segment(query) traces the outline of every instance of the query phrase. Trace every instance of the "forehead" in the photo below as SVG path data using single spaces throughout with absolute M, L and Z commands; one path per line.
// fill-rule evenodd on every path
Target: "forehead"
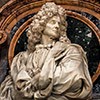
M 49 20 L 52 20 L 61 21 L 59 16 L 54 16 Z

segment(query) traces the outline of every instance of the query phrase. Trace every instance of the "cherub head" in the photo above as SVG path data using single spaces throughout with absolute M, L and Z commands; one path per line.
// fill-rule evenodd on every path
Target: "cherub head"
M 65 9 L 60 6 L 55 4 L 56 3 L 51 2 L 47 2 L 49 3 L 44 4 L 40 10 L 37 14 L 33 16 L 33 20 L 29 27 L 29 29 L 27 33 L 28 39 L 28 50 L 33 51 L 34 51 L 35 47 L 36 44 L 41 43 L 41 38 L 43 34 L 47 34 L 48 35 L 52 37 L 50 38 L 56 39 L 60 39 L 61 36 L 65 36 L 66 34 L 66 29 L 67 25 L 66 20 L 66 13 Z M 56 35 L 54 36 L 51 35 Z

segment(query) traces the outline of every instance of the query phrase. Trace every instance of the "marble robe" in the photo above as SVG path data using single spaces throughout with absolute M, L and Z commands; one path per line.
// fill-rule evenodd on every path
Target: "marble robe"
M 90 75 L 88 70 L 87 59 L 84 50 L 79 45 L 75 44 L 69 44 L 61 42 L 56 42 L 54 46 L 52 47 L 47 47 L 40 45 L 37 46 L 35 51 L 32 53 L 28 53 L 28 51 L 18 53 L 14 58 L 11 65 L 10 75 L 8 75 L 1 85 L 0 88 L 0 100 L 80 100 L 80 99 L 84 100 L 88 100 L 91 98 L 92 88 L 92 83 Z

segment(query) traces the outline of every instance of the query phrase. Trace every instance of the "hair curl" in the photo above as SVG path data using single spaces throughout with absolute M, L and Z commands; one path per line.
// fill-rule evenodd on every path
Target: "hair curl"
M 46 24 L 50 18 L 52 18 L 54 16 L 59 15 L 59 16 L 61 19 L 61 23 L 62 25 L 61 30 L 61 34 L 59 35 L 64 36 L 66 35 L 66 29 L 67 25 L 66 20 L 66 13 L 65 9 L 60 6 L 55 4 L 56 3 L 51 2 L 47 2 L 49 3 L 44 4 L 41 8 L 39 12 L 35 15 L 33 16 L 33 20 L 29 27 L 29 29 L 27 33 L 28 41 L 28 45 L 27 47 L 30 52 L 34 51 L 35 49 L 35 45 L 41 42 L 41 37 L 43 33 L 44 27 L 45 29 Z

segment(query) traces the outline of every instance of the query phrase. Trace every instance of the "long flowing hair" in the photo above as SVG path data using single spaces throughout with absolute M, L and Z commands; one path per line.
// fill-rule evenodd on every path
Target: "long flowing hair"
M 61 31 L 60 36 L 65 37 L 66 35 L 66 29 L 67 25 L 66 18 L 67 14 L 66 16 L 66 10 L 60 6 L 55 4 L 56 3 L 51 2 L 47 2 L 49 3 L 44 4 L 41 8 L 39 12 L 35 15 L 33 16 L 33 20 L 29 27 L 27 34 L 28 39 L 28 43 L 27 48 L 30 52 L 33 52 L 35 49 L 36 44 L 37 44 L 41 43 L 41 39 L 43 32 L 43 31 L 45 28 L 46 24 L 50 18 L 52 18 L 54 16 L 59 15 L 59 18 L 60 16 L 62 26 L 61 27 Z

